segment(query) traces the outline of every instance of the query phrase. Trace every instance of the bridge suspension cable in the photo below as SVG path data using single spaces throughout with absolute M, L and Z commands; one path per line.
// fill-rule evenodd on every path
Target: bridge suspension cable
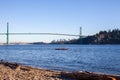
M 57 35 L 68 36 L 72 36 L 79 37 L 79 35 L 67 34 L 54 33 L 0 33 L 0 35 L 9 35 L 7 34 L 12 35 Z

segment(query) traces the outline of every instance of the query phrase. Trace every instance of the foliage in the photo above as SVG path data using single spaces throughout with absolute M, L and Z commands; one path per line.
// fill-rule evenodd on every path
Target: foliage
M 50 43 L 53 44 L 120 44 L 120 30 L 118 29 L 114 29 L 112 30 L 104 31 L 100 31 L 100 32 L 94 35 L 85 37 L 85 38 L 80 39 L 79 37 L 79 39 L 65 40 L 66 39 L 62 40 L 62 39 L 55 41 L 55 40 Z

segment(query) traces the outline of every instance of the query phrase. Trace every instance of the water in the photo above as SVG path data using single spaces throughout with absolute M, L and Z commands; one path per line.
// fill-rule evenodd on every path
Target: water
M 15 62 L 30 66 L 36 67 L 38 68 L 42 68 L 55 70 L 76 71 L 86 71 L 99 72 L 111 74 L 116 74 L 120 75 L 120 45 L 13 45 L 9 46 L 0 46 L 0 59 L 3 59 L 11 62 Z M 55 50 L 55 48 L 62 48 L 60 47 L 68 48 L 69 49 L 64 51 L 62 50 Z

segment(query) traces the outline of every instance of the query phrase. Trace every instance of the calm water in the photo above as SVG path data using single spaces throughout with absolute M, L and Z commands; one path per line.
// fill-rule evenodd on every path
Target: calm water
M 12 62 L 16 62 L 35 67 L 48 69 L 57 70 L 74 71 L 85 71 L 100 72 L 112 74 L 119 74 L 120 76 L 120 45 L 16 45 L 12 46 L 0 46 L 0 59 L 3 59 Z M 56 48 L 61 48 L 59 47 L 69 48 L 69 50 L 64 51 L 60 51 L 54 49 Z

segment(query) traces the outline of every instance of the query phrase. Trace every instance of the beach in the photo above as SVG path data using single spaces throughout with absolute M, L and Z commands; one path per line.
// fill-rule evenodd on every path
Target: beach
M 85 71 L 71 72 L 54 71 L 50 70 L 42 69 L 35 68 L 28 66 L 26 66 L 16 63 L 1 61 L 0 64 L 0 80 L 120 80 L 120 76 L 114 75 L 110 75 L 104 74 L 94 73 Z
M 25 66 L 18 64 L 15 63 L 1 62 L 0 67 L 0 80 L 62 80 L 56 77 L 60 77 L 57 75 L 60 75 L 60 72 L 55 72 L 48 70 L 39 69 L 30 67 L 29 66 Z

